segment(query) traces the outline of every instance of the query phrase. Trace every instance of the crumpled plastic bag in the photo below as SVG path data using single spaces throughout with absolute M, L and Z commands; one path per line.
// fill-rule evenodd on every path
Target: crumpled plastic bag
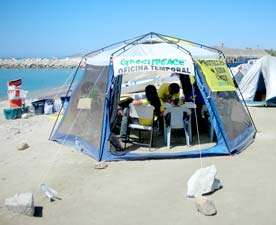
M 53 114 L 54 112 L 54 104 L 50 102 L 45 101 L 44 110 L 44 114 L 48 115 L 49 114 Z
M 62 199 L 58 197 L 58 192 L 52 188 L 50 187 L 45 184 L 41 184 L 40 187 L 40 191 L 44 193 L 48 198 L 50 201 L 54 201 L 56 199 Z

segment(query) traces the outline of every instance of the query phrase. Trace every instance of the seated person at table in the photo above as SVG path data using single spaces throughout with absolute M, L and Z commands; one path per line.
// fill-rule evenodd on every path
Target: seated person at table
M 180 86 L 176 83 L 163 83 L 160 87 L 158 91 L 158 95 L 160 99 L 164 102 L 171 103 L 177 99 L 179 99 L 180 93 Z
M 132 103 L 134 105 L 146 105 L 151 104 L 154 108 L 154 113 L 155 115 L 158 119 L 159 124 L 159 128 L 162 133 L 163 129 L 163 121 L 162 117 L 164 110 L 164 108 L 161 100 L 159 99 L 157 91 L 154 85 L 147 85 L 145 89 L 146 99 L 133 100 Z M 122 138 L 126 137 L 129 119 L 129 108 L 125 108 L 120 131 L 120 137 Z M 149 125 L 148 121 L 141 119 L 140 118 L 139 123 L 143 125 Z

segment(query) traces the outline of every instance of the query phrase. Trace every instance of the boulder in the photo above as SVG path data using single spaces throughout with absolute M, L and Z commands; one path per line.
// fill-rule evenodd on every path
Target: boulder
M 22 143 L 17 146 L 17 150 L 21 150 L 19 151 L 24 150 L 30 147 L 27 143 L 24 142 Z
M 218 214 L 217 213 L 217 212 L 214 202 L 206 197 L 202 196 L 197 196 L 195 199 L 195 203 L 197 210 L 198 211 L 204 215 L 209 216 Z
M 211 164 L 211 166 L 203 168 L 198 169 L 190 178 L 187 183 L 187 196 L 190 197 L 194 197 L 209 193 L 211 193 L 218 189 L 222 187 L 220 180 L 215 178 L 217 171 L 215 166 Z
M 96 163 L 94 166 L 95 169 L 104 169 L 108 167 L 108 164 L 105 162 L 98 162 L 100 163 Z
M 34 201 L 33 194 L 29 192 L 25 193 L 16 194 L 14 197 L 8 198 L 5 201 L 5 206 L 10 210 L 16 213 L 23 214 L 30 216 L 33 216 L 34 214 Z

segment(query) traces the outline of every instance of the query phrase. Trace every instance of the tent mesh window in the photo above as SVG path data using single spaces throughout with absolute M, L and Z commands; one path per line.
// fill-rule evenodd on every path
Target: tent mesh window
M 106 82 L 108 74 L 108 66 L 93 66 L 87 65 L 85 71 L 83 79 L 80 81 L 79 86 L 76 90 L 70 101 L 70 105 L 66 112 L 66 115 L 57 132 L 69 136 L 75 136 L 79 137 L 93 145 L 96 149 L 100 149 L 100 144 L 102 128 L 103 113 L 104 109 L 104 105 L 106 90 Z
M 231 141 L 233 140 L 246 130 L 247 128 L 252 127 L 252 123 L 244 107 L 240 101 L 235 91 L 224 91 L 222 92 L 214 92 L 212 93 L 212 97 L 216 106 L 219 115 L 225 131 L 229 140 Z

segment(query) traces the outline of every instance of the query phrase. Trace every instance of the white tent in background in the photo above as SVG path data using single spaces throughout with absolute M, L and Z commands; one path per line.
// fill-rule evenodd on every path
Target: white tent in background
M 234 67 L 230 67 L 230 69 L 235 78 L 235 79 L 238 84 L 240 83 L 242 79 L 248 71 L 252 66 L 254 64 L 243 63 L 239 65 Z
M 235 75 L 236 79 L 240 90 L 242 94 L 244 99 L 248 105 L 252 105 L 254 106 L 261 105 L 276 106 L 276 57 L 270 56 L 264 56 L 256 61 L 248 70 L 247 72 L 238 71 Z

